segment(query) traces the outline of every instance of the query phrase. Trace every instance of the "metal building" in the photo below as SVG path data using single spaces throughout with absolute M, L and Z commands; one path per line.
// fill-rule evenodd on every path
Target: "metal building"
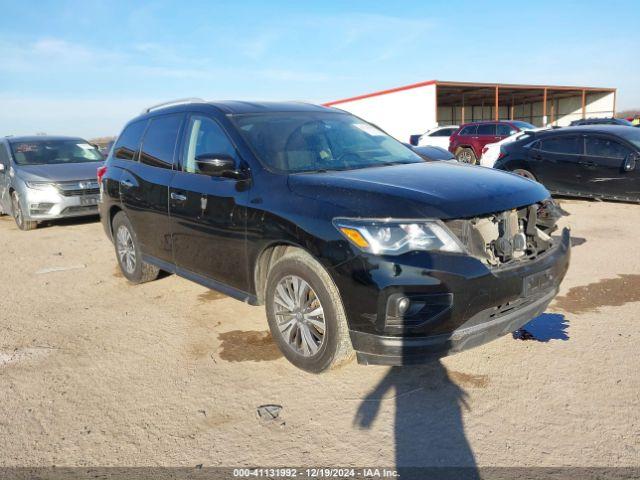
M 334 106 L 353 113 L 379 126 L 400 140 L 407 142 L 411 134 L 419 134 L 437 125 L 459 124 L 471 121 L 509 119 L 526 121 L 537 126 L 551 125 L 566 126 L 573 120 L 590 117 L 610 117 L 615 115 L 616 99 L 616 88 L 484 83 L 458 82 L 431 80 L 418 83 L 325 103 L 326 106 Z

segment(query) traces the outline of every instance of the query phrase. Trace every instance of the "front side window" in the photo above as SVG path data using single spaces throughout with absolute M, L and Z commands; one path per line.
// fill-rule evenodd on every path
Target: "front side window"
M 146 131 L 142 144 L 140 162 L 155 167 L 166 168 L 172 168 L 175 150 L 179 132 L 183 117 L 183 114 L 172 114 L 151 119 L 150 123 Z
M 477 130 L 477 134 L 480 135 L 491 136 L 495 136 L 496 134 L 496 128 L 495 124 L 482 124 L 478 126 Z
M 113 156 L 118 159 L 136 161 L 140 143 L 148 121 L 144 120 L 129 124 L 124 130 L 119 137 L 113 148 Z
M 452 134 L 456 129 L 454 128 L 445 128 L 436 131 L 429 136 L 438 137 L 450 137 Z
M 582 149 L 580 143 L 580 138 L 575 136 L 561 136 L 557 137 L 549 138 L 541 140 L 541 150 L 543 150 L 551 153 L 568 154 L 582 154 Z
M 460 135 L 468 136 L 473 135 L 475 135 L 477 130 L 477 126 L 475 125 L 469 125 L 471 126 L 464 127 L 459 134 Z
M 422 159 L 410 149 L 375 127 L 351 115 L 331 112 L 287 112 L 281 113 L 247 114 L 231 116 L 232 120 L 263 163 L 272 169 L 283 172 L 306 172 L 328 170 L 347 170 L 406 163 L 423 163 Z
M 4 165 L 6 169 L 9 165 L 9 156 L 4 144 L 0 142 L 0 164 Z
M 212 156 L 216 154 L 223 154 L 236 158 L 235 148 L 225 133 L 216 121 L 204 116 L 195 115 L 190 117 L 186 132 L 186 140 L 183 153 L 183 171 L 191 173 L 199 173 L 197 162 L 198 157 L 205 155 Z
M 79 138 L 77 139 L 49 140 L 36 140 L 11 142 L 11 148 L 16 164 L 21 165 L 33 165 L 64 164 L 94 162 L 99 162 L 105 160 L 96 147 Z
M 616 141 L 602 137 L 587 137 L 585 140 L 585 154 L 589 156 L 623 159 L 630 153 L 630 149 Z
M 535 126 L 530 123 L 521 121 L 515 121 L 511 122 L 519 129 L 522 130 L 532 130 L 536 128 Z

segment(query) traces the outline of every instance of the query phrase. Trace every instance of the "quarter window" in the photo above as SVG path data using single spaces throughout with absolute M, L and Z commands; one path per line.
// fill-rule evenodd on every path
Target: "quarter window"
M 146 121 L 138 121 L 127 126 L 121 134 L 113 148 L 113 152 L 114 158 L 125 160 L 131 160 L 136 161 L 141 139 L 147 123 Z
M 615 158 L 622 159 L 626 157 L 630 153 L 630 149 L 621 144 L 616 141 L 610 139 L 599 137 L 586 137 L 585 144 L 586 155 L 597 157 Z
M 207 154 L 225 154 L 235 158 L 236 157 L 235 150 L 232 143 L 217 122 L 208 117 L 193 115 L 190 119 L 187 128 L 187 135 L 183 153 L 183 171 L 191 173 L 199 173 L 196 160 L 200 155 Z
M 156 167 L 165 168 L 172 168 L 177 139 L 183 116 L 179 114 L 158 117 L 151 120 L 143 140 L 141 152 L 141 163 Z
M 556 137 L 544 139 L 541 142 L 541 150 L 553 153 L 566 154 L 582 154 L 582 149 L 580 145 L 579 137 L 571 136 L 559 136 L 561 137 Z
M 496 134 L 496 125 L 494 124 L 482 124 L 478 126 L 477 130 L 477 134 L 480 135 L 491 136 L 495 136 Z

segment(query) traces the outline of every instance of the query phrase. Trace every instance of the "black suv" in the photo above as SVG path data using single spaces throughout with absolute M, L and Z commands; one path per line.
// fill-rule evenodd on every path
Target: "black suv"
M 610 117 L 605 117 L 603 118 L 590 118 L 575 120 L 570 123 L 570 126 L 600 125 L 612 125 L 629 126 L 633 126 L 632 123 L 625 119 L 616 118 Z
M 160 270 L 171 272 L 254 305 L 265 304 L 270 331 L 285 356 L 298 367 L 318 373 L 351 357 L 355 351 L 361 363 L 410 364 L 478 345 L 515 330 L 544 310 L 556 293 L 568 267 L 570 250 L 569 231 L 552 237 L 559 214 L 544 186 L 513 174 L 446 162 L 425 162 L 411 150 L 372 125 L 343 111 L 300 103 L 190 102 L 152 107 L 126 125 L 98 176 L 101 189 L 100 211 L 105 230 L 113 242 L 122 273 L 132 284 L 156 279 Z

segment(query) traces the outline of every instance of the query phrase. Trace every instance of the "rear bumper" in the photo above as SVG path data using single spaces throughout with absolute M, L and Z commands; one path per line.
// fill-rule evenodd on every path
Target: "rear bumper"
M 448 286 L 452 301 L 451 308 L 435 319 L 431 326 L 423 327 L 416 332 L 408 331 L 398 334 L 388 334 L 351 326 L 350 337 L 359 362 L 365 364 L 402 365 L 426 363 L 431 360 L 481 345 L 516 330 L 543 312 L 555 296 L 568 268 L 570 257 L 570 240 L 569 231 L 565 229 L 562 236 L 553 248 L 538 258 L 500 273 L 490 272 L 485 275 L 462 279 L 458 278 L 447 286 L 440 283 L 437 287 Z M 531 288 L 525 279 L 538 278 L 542 274 L 545 281 L 536 288 Z M 479 301 L 483 299 L 488 300 L 488 291 L 492 295 L 490 301 Z M 464 313 L 455 316 L 456 311 Z M 474 303 L 481 308 L 473 308 Z

